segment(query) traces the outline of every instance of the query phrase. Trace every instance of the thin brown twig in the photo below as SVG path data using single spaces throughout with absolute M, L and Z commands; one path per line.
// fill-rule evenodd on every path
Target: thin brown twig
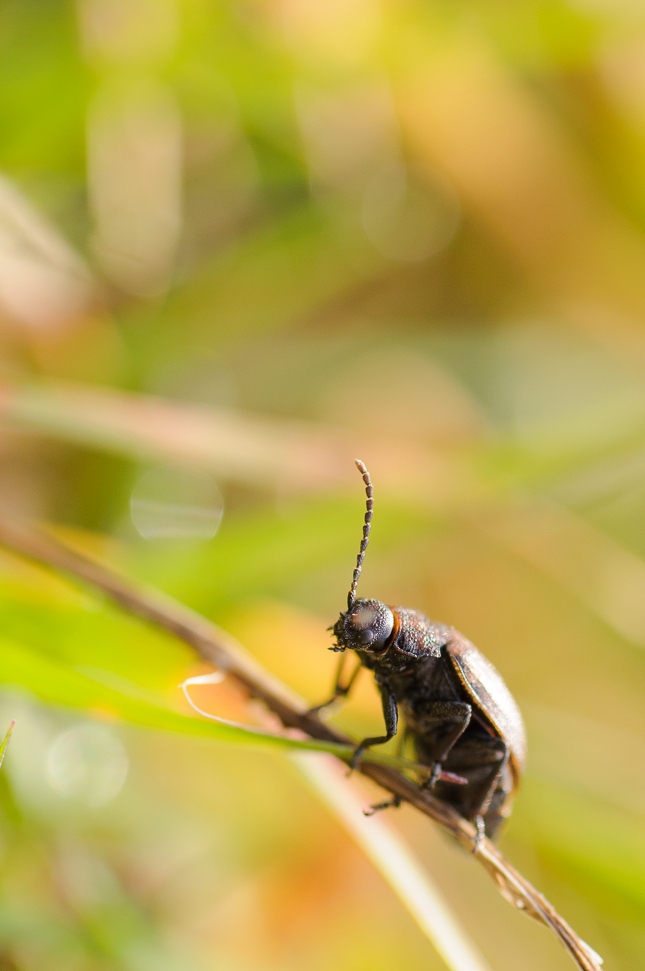
M 229 672 L 246 690 L 251 698 L 260 700 L 277 716 L 286 728 L 296 728 L 316 739 L 347 743 L 350 739 L 309 713 L 307 703 L 250 657 L 232 636 L 175 600 L 124 578 L 61 541 L 32 526 L 0 517 L 0 544 L 30 559 L 70 574 L 100 590 L 127 611 L 171 633 L 193 647 L 203 659 Z M 475 856 L 494 879 L 500 891 L 513 905 L 552 929 L 582 971 L 601 971 L 599 959 L 540 893 L 514 868 L 488 839 L 484 839 Z M 431 818 L 471 851 L 475 847 L 476 828 L 447 805 L 394 769 L 380 764 L 365 762 L 359 765 L 360 772 Z

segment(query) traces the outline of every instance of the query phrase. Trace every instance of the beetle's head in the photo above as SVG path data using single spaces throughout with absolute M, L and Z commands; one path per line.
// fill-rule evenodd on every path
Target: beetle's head
M 342 613 L 332 629 L 338 643 L 334 650 L 343 650 L 347 649 L 379 653 L 385 648 L 394 628 L 394 615 L 390 608 L 378 600 L 357 599 L 347 611 Z

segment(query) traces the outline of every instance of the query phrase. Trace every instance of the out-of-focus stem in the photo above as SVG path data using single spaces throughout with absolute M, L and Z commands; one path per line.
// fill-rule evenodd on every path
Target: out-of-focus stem
M 290 756 L 291 760 L 319 797 L 331 810 L 401 901 L 451 971 L 490 971 L 490 967 L 478 950 L 430 877 L 421 866 L 398 833 L 381 818 L 365 817 L 362 803 L 355 793 L 342 768 L 329 756 L 301 753 Z

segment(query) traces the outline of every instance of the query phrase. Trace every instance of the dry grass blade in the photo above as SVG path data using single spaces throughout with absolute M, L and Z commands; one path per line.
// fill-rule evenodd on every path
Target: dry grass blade
M 32 527 L 0 518 L 0 543 L 19 554 L 70 574 L 99 589 L 126 610 L 170 632 L 192 646 L 202 658 L 230 672 L 247 691 L 250 697 L 263 701 L 287 728 L 298 728 L 313 738 L 347 743 L 347 738 L 307 712 L 307 703 L 252 659 L 231 636 L 188 608 L 157 592 L 138 586 L 76 551 L 70 546 Z M 571 928 L 544 897 L 510 864 L 490 841 L 485 838 L 476 857 L 491 875 L 504 896 L 518 908 L 552 929 L 582 971 L 600 971 L 601 959 Z M 470 850 L 474 849 L 476 833 L 473 825 L 396 770 L 372 763 L 361 763 L 360 771 L 390 792 L 401 797 L 450 832 L 459 842 Z
M 348 479 L 350 448 L 335 431 L 313 427 L 304 422 L 270 419 L 237 413 L 225 408 L 208 407 L 109 389 L 54 382 L 27 385 L 3 385 L 0 389 L 0 410 L 4 416 L 20 425 L 70 441 L 97 446 L 116 453 L 157 461 L 177 462 L 217 471 L 218 475 L 238 481 L 273 485 L 306 491 Z
M 0 384 L 0 415 L 19 428 L 141 460 L 172 463 L 212 471 L 218 478 L 279 489 L 289 494 L 321 491 L 331 486 L 355 485 L 353 459 L 357 443 L 355 434 L 347 435 L 342 429 L 298 420 L 280 419 L 117 390 L 77 384 L 50 381 L 25 385 Z M 391 441 L 381 436 L 360 442 L 360 449 L 370 456 L 370 467 L 384 485 L 397 488 L 404 482 L 406 491 L 428 500 L 429 485 L 439 498 L 452 495 L 456 487 L 453 468 L 438 452 L 409 441 Z M 389 459 L 394 448 L 400 460 L 396 464 Z

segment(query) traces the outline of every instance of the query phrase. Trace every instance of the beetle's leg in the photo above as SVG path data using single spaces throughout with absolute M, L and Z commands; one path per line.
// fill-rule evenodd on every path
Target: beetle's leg
M 485 816 L 501 776 L 510 756 L 510 749 L 507 743 L 501 738 L 496 738 L 488 743 L 486 747 L 486 754 L 482 753 L 482 760 L 480 764 L 484 765 L 488 762 L 493 762 L 497 764 L 486 785 L 474 810 L 476 814 L 475 819 Z
M 323 709 L 330 705 L 338 699 L 347 697 L 362 667 L 360 659 L 345 686 L 341 683 L 344 666 L 347 655 L 343 652 L 340 657 L 337 669 L 332 696 L 323 703 L 309 709 L 308 714 L 316 714 Z
M 421 732 L 429 731 L 433 734 L 439 726 L 445 723 L 452 723 L 452 727 L 440 737 L 431 750 L 432 765 L 431 774 L 421 788 L 432 788 L 440 777 L 443 763 L 455 744 L 469 725 L 472 713 L 471 705 L 465 702 L 447 701 L 436 701 L 430 705 L 418 727 Z
M 388 808 L 399 808 L 402 801 L 400 796 L 394 795 L 392 799 L 371 805 L 369 809 L 363 811 L 365 816 L 370 816 L 378 812 Z M 403 755 L 406 742 L 409 735 L 409 730 L 407 726 L 398 733 L 399 737 L 399 741 L 397 749 L 397 754 L 400 759 Z
M 372 805 L 367 810 L 363 810 L 363 815 L 368 817 L 373 815 L 388 808 L 397 808 L 401 806 L 401 796 L 395 795 L 392 799 Z
M 397 748 L 397 757 L 403 758 L 404 754 L 405 746 L 407 740 L 409 736 L 409 729 L 406 724 L 403 730 L 399 734 L 399 740 Z
M 426 781 L 422 784 L 421 788 L 428 789 L 432 789 L 440 777 L 442 768 L 442 761 L 437 760 L 433 762 L 430 775 Z
M 485 826 L 483 816 L 479 814 L 475 817 L 476 833 L 474 844 L 472 850 L 473 854 L 477 854 L 485 836 Z
M 365 749 L 374 745 L 384 744 L 396 735 L 398 723 L 398 710 L 396 700 L 393 694 L 385 684 L 379 686 L 381 694 L 386 730 L 387 735 L 366 738 L 357 746 L 350 764 L 351 770 L 355 769 Z
M 452 768 L 453 761 L 455 770 L 466 774 L 469 779 L 468 786 L 464 787 L 462 796 L 459 801 L 460 805 L 454 804 L 462 814 L 476 824 L 478 831 L 473 851 L 477 852 L 481 844 L 481 830 L 494 795 L 500 783 L 510 756 L 510 749 L 505 740 L 499 737 L 471 738 L 459 747 L 450 763 Z
M 369 816 L 389 808 L 399 808 L 402 802 L 401 797 L 395 794 L 391 799 L 383 802 L 371 805 L 368 810 L 363 810 L 364 816 Z M 398 733 L 399 737 L 399 742 L 397 748 L 397 754 L 400 759 L 403 756 L 406 742 L 409 735 L 409 729 L 406 725 L 403 730 Z

